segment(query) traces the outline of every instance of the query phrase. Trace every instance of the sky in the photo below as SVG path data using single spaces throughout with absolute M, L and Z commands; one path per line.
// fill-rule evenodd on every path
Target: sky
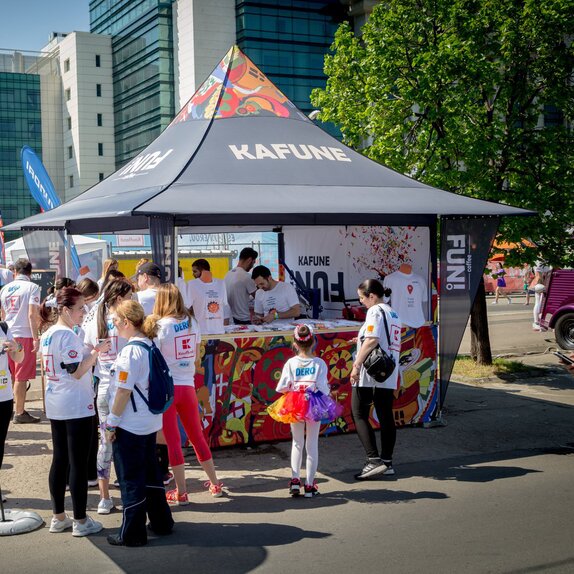
M 31 51 L 40 51 L 48 42 L 51 32 L 89 31 L 89 0 L 10 0 L 1 2 L 2 6 L 0 10 L 0 49 Z

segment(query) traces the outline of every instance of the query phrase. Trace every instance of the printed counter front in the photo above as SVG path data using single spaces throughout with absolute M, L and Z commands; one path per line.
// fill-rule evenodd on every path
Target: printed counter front
M 267 407 L 281 395 L 275 391 L 284 363 L 295 354 L 292 348 L 294 323 L 276 322 L 268 326 L 229 326 L 226 334 L 201 337 L 201 365 L 195 376 L 195 384 L 205 432 L 212 447 L 219 447 L 291 439 L 289 425 L 275 421 L 267 413 Z M 395 396 L 394 411 L 397 426 L 429 421 L 437 403 L 438 389 L 436 373 L 437 337 L 436 325 L 429 324 L 416 329 L 403 329 L 399 369 L 401 385 Z M 325 435 L 355 431 L 351 413 L 351 393 L 350 376 L 355 346 L 354 340 L 361 324 L 345 320 L 322 321 L 318 320 L 304 320 L 309 324 L 313 324 L 316 338 L 315 353 L 325 361 L 329 369 L 329 382 L 332 394 L 344 407 L 343 414 L 338 419 L 322 426 L 320 434 Z M 376 424 L 376 414 L 372 411 L 372 419 Z

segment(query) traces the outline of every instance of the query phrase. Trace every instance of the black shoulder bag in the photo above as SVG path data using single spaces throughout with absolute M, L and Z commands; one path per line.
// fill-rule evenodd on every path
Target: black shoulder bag
M 396 367 L 396 364 L 393 356 L 389 354 L 378 344 L 369 354 L 363 363 L 363 366 L 369 376 L 377 382 L 381 383 L 387 380 L 393 372 Z M 382 312 L 387 340 L 389 349 L 390 349 L 390 337 L 385 310 L 379 306 Z M 361 342 L 365 341 L 363 336 L 363 338 Z

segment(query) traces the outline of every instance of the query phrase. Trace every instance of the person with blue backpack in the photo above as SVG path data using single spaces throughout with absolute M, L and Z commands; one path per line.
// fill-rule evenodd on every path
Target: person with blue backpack
M 106 437 L 113 445 L 113 457 L 122 495 L 123 513 L 122 525 L 118 534 L 108 536 L 107 541 L 114 546 L 142 546 L 147 544 L 146 515 L 149 519 L 148 529 L 158 535 L 170 535 L 174 523 L 169 505 L 166 500 L 164 487 L 155 452 L 156 434 L 162 427 L 162 414 L 170 405 L 173 400 L 173 380 L 163 357 L 152 341 L 158 330 L 157 321 L 151 317 L 145 318 L 144 309 L 137 301 L 125 300 L 115 308 L 113 322 L 119 336 L 128 340 L 112 367 L 111 395 L 110 399 L 111 411 L 106 420 Z

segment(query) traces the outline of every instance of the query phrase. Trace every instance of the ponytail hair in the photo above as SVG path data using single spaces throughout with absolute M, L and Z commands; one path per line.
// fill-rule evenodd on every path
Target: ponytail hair
M 130 323 L 145 336 L 151 339 L 155 338 L 159 329 L 159 325 L 157 323 L 157 317 L 153 316 L 145 317 L 145 312 L 140 303 L 132 300 L 124 300 L 115 309 L 115 314 L 118 318 L 127 320 Z
M 390 288 L 384 287 L 381 282 L 375 279 L 367 279 L 361 283 L 358 287 L 358 289 L 363 295 L 367 297 L 372 294 L 376 296 L 381 299 L 384 297 L 389 298 L 392 292 Z
M 73 287 L 64 287 L 58 291 L 56 295 L 52 295 L 46 298 L 40 307 L 41 329 L 47 324 L 52 324 L 56 322 L 63 308 L 70 308 L 74 306 L 80 298 L 84 297 L 80 291 Z

